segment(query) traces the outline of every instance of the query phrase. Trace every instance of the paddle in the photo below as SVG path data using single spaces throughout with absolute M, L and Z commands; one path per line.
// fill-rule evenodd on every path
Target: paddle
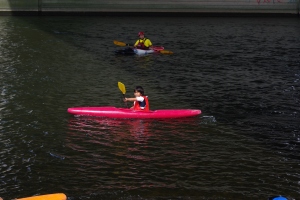
M 162 50 L 158 52 L 161 52 L 159 53 L 166 54 L 173 54 L 173 52 L 168 50 Z
M 126 44 L 126 43 L 114 40 L 114 44 L 118 46 L 123 46 L 121 47 L 127 46 L 131 46 L 131 47 L 134 45 Z M 160 50 L 159 52 L 163 54 L 173 54 L 173 52 L 168 50 Z
M 126 43 L 114 40 L 115 41 L 113 41 L 115 45 L 124 47 L 125 46 L 132 46 L 134 45 L 126 44 Z
M 126 90 L 125 85 L 121 82 L 118 82 L 118 86 L 123 95 L 123 96 L 125 100 L 125 96 Z M 125 102 L 126 107 L 128 107 L 127 102 Z

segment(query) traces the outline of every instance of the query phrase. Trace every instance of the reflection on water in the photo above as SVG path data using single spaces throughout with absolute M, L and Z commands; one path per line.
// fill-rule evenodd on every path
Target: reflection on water
M 175 181 L 177 176 L 183 177 L 185 176 L 169 171 L 170 177 L 166 174 L 164 167 L 168 166 L 173 168 L 175 171 L 194 167 L 189 163 L 194 159 L 190 159 L 197 151 L 193 150 L 192 143 L 196 143 L 201 134 L 199 131 L 200 118 L 190 118 L 171 120 L 132 120 L 128 119 L 120 120 L 106 118 L 88 117 L 73 117 L 69 119 L 69 129 L 65 139 L 67 147 L 71 149 L 75 154 L 69 164 L 79 166 L 78 170 L 90 174 L 86 171 L 88 168 L 93 177 L 91 170 L 99 170 L 97 173 L 105 175 L 99 180 L 101 183 L 101 191 L 107 189 L 118 188 L 126 191 L 141 188 L 143 190 L 149 188 L 177 188 Z M 195 134 L 195 137 L 189 138 L 189 134 Z M 185 166 L 181 166 L 181 162 L 186 162 Z M 169 185 L 165 181 L 170 183 Z
M 112 119 L 108 118 L 88 117 L 74 117 L 69 120 L 69 128 L 70 130 L 68 135 L 73 135 L 75 140 L 77 138 L 82 140 L 82 137 L 86 137 L 89 142 L 94 143 L 100 144 L 106 146 L 110 146 L 109 144 L 122 141 L 123 143 L 132 142 L 139 145 L 147 144 L 147 141 L 152 139 L 161 140 L 158 138 L 160 134 L 154 134 L 163 130 L 168 130 L 168 134 L 173 134 L 180 135 L 183 130 L 187 131 L 186 128 L 196 127 L 199 128 L 200 120 L 198 117 L 192 118 L 187 118 L 171 120 L 148 120 Z M 107 140 L 110 143 L 102 143 Z

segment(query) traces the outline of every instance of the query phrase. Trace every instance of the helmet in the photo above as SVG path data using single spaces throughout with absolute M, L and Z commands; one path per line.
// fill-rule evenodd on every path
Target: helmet
M 140 32 L 139 31 L 138 36 L 143 35 L 144 35 L 144 32 Z

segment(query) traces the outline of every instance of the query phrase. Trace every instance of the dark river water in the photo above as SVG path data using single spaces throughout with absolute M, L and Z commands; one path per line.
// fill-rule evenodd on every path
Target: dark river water
M 4 200 L 29 196 L 61 192 L 66 194 L 70 200 L 132 199 L 266 199 L 271 196 L 283 195 L 291 199 L 299 199 L 300 193 L 300 24 L 299 18 L 239 18 L 97 17 L 9 17 L 0 17 L 0 195 Z M 152 109 L 192 108 L 203 110 L 199 117 L 171 120 L 121 120 L 90 117 L 75 117 L 67 113 L 67 107 L 86 106 L 111 106 L 124 107 L 117 84 L 120 80 L 127 88 L 126 96 L 132 96 L 135 85 L 142 85 L 148 95 Z M 172 55 L 157 54 L 146 56 L 116 56 L 113 51 L 123 49 L 114 45 L 113 40 L 129 43 L 135 42 L 138 31 L 144 31 L 154 45 L 162 45 L 167 50 L 174 51 Z

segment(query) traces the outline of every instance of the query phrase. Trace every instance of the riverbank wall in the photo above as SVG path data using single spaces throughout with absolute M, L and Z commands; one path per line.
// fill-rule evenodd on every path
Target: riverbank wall
M 0 11 L 1 15 L 63 15 L 69 14 L 70 15 L 87 15 L 91 14 L 96 15 L 148 15 L 184 15 L 235 14 L 268 14 L 276 16 L 277 15 L 295 15 L 299 16 L 300 5 L 299 0 L 25 0 L 0 0 Z

